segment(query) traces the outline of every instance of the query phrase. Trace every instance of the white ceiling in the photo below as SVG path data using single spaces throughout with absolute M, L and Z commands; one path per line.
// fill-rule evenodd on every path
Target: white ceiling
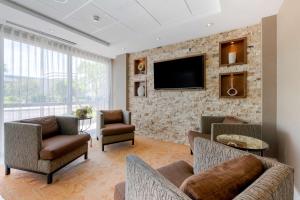
M 40 30 L 77 43 L 76 47 L 111 58 L 126 52 L 133 52 L 178 42 L 198 37 L 201 37 L 216 33 L 259 23 L 262 17 L 269 16 L 277 13 L 283 0 L 12 0 L 26 7 L 55 19 L 84 32 L 110 43 L 110 45 L 106 46 L 69 30 L 55 25 L 26 13 L 1 3 L 7 0 L 0 0 L 0 22 L 11 21 L 32 28 Z M 99 23 L 92 20 L 93 15 L 98 15 L 100 19 Z M 215 24 L 210 27 L 205 26 L 209 23 Z

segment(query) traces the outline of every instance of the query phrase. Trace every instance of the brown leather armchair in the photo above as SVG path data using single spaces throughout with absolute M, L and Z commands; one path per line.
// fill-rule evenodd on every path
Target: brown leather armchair
M 11 168 L 24 170 L 41 174 L 47 175 L 48 180 L 48 184 L 52 183 L 52 178 L 54 173 L 74 160 L 83 155 L 87 160 L 88 154 L 88 142 L 90 139 L 90 135 L 86 134 L 79 134 L 78 129 L 78 118 L 66 116 L 49 116 L 45 117 L 41 117 L 5 123 L 4 128 L 5 126 L 5 174 L 9 176 Z
M 101 138 L 102 144 L 102 151 L 104 151 L 104 146 L 110 144 L 127 141 L 132 141 L 132 145 L 134 145 L 134 136 L 135 126 L 131 124 L 131 112 L 127 111 L 117 110 L 102 110 L 97 112 L 97 139 Z

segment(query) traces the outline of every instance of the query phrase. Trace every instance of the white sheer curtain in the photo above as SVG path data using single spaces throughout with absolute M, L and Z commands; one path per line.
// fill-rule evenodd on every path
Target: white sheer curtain
M 0 146 L 3 147 L 3 122 L 26 118 L 50 115 L 56 115 L 71 114 L 77 107 L 88 105 L 98 109 L 106 109 L 110 107 L 111 92 L 111 60 L 101 56 L 87 52 L 29 33 L 6 26 L 0 24 L 0 62 L 0 84 L 1 88 L 0 97 L 0 104 L 1 111 L 0 124 Z
M 67 55 L 65 54 L 31 45 L 7 39 L 4 39 L 4 121 L 10 121 L 25 118 L 56 114 L 63 114 L 67 113 L 66 99 L 67 97 Z

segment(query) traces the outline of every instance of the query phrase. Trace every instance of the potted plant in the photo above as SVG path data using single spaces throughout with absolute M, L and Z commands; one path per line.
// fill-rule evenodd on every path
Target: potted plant
M 80 118 L 83 119 L 81 118 L 85 118 L 89 115 L 92 115 L 93 111 L 93 108 L 90 106 L 87 106 L 83 107 L 76 109 L 75 113 L 76 117 Z

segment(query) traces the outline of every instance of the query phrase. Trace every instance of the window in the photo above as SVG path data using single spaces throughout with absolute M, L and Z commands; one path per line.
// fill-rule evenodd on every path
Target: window
M 89 105 L 96 109 L 109 109 L 110 85 L 110 66 L 109 62 L 96 62 L 96 61 L 73 56 L 70 54 L 60 52 L 21 42 L 8 39 L 4 39 L 4 65 L 3 74 L 4 90 L 3 95 L 4 117 L 3 122 L 27 118 L 51 115 L 60 115 L 69 114 L 77 108 L 81 106 Z
M 96 109 L 105 108 L 109 108 L 109 67 L 103 63 L 99 63 L 89 60 L 84 59 L 77 57 L 72 57 L 72 106 L 77 107 L 83 105 L 90 105 Z

